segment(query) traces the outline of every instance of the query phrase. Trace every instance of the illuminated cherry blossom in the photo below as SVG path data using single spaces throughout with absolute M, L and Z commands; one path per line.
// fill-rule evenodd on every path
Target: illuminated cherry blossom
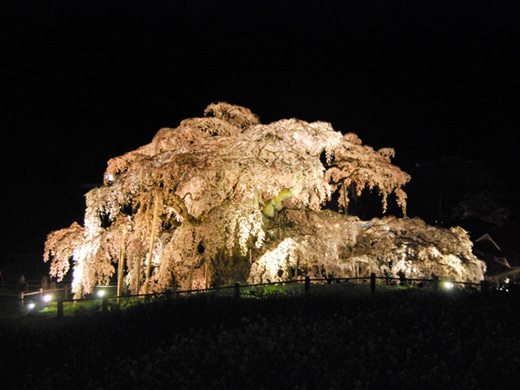
M 369 270 L 378 274 L 403 272 L 410 276 L 427 276 L 432 273 L 464 280 L 481 280 L 484 264 L 471 255 L 471 243 L 462 229 L 442 230 L 427 226 L 423 221 L 406 219 L 406 194 L 402 188 L 411 177 L 390 162 L 395 152 L 388 147 L 377 151 L 366 145 L 353 133 L 343 135 L 325 122 L 310 123 L 296 119 L 285 119 L 264 125 L 249 109 L 224 103 L 213 103 L 205 109 L 205 117 L 186 119 L 176 128 L 161 128 L 149 144 L 110 160 L 104 176 L 104 185 L 87 193 L 84 226 L 78 224 L 49 234 L 45 247 L 44 261 L 51 261 L 51 275 L 61 279 L 73 265 L 73 292 L 79 296 L 90 293 L 96 284 L 107 284 L 117 271 L 117 263 L 124 265 L 125 283 L 132 293 L 210 287 L 239 280 L 272 281 L 307 275 L 325 275 L 346 276 Z M 359 196 L 365 188 L 380 192 L 383 212 L 387 210 L 388 196 L 394 193 L 405 219 L 388 218 L 366 222 L 348 214 L 348 193 L 353 187 Z M 340 212 L 324 208 L 334 195 L 338 194 Z

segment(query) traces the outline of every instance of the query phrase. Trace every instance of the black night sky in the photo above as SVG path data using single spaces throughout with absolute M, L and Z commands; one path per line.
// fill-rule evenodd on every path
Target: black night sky
M 395 163 L 410 173 L 417 161 L 452 156 L 485 161 L 495 175 L 512 184 L 511 191 L 518 191 L 517 132 L 519 128 L 520 46 L 519 35 L 520 5 L 518 1 L 475 0 L 399 1 L 383 0 L 329 1 L 325 0 L 169 1 L 0 0 L 1 97 L 2 159 L 1 260 L 21 259 L 25 262 L 40 262 L 46 233 L 83 220 L 85 184 L 101 182 L 107 160 L 148 143 L 160 127 L 176 127 L 183 118 L 201 116 L 206 105 L 216 100 L 246 106 L 259 115 L 263 123 L 291 117 L 329 121 L 336 130 L 356 132 L 365 143 L 377 148 L 389 146 L 397 149 Z

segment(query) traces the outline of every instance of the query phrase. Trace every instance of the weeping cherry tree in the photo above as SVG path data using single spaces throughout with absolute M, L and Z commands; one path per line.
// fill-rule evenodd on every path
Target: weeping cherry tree
M 50 262 L 50 274 L 60 280 L 73 268 L 73 291 L 78 297 L 90 293 L 95 285 L 108 283 L 117 276 L 121 288 L 123 284 L 133 293 L 210 287 L 241 280 L 256 282 L 286 280 L 304 275 L 345 277 L 362 275 L 371 272 L 382 275 L 432 276 L 448 277 L 466 281 L 478 281 L 483 278 L 484 264 L 471 253 L 471 242 L 462 228 L 445 229 L 429 226 L 420 220 L 406 218 L 406 195 L 403 188 L 411 177 L 390 162 L 395 152 L 390 148 L 376 150 L 366 145 L 353 133 L 342 135 L 325 122 L 310 123 L 296 119 L 285 119 L 265 125 L 249 109 L 225 103 L 214 103 L 207 107 L 202 118 L 185 119 L 177 128 L 161 128 L 149 144 L 108 161 L 103 185 L 87 192 L 84 224 L 73 223 L 70 227 L 49 233 L 45 244 L 44 261 Z M 390 217 L 365 221 L 348 214 L 349 194 L 361 195 L 365 189 L 379 192 L 382 210 L 386 212 L 390 194 L 402 211 L 402 218 Z M 331 199 L 337 199 L 337 207 L 330 209 Z

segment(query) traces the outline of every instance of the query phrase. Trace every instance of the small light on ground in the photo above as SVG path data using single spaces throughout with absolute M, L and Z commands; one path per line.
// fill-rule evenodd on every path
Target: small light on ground
M 454 285 L 452 282 L 446 281 L 448 282 L 444 282 L 444 288 L 448 290 L 449 290 L 453 289 Z

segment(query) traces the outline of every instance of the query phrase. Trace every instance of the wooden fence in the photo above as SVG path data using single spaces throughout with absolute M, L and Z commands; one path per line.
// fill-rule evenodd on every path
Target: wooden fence
M 440 290 L 443 284 L 445 288 L 451 288 L 457 285 L 464 286 L 469 286 L 482 290 L 482 283 L 473 283 L 435 279 L 414 279 L 387 277 L 378 277 L 373 273 L 368 277 L 330 278 L 312 278 L 308 277 L 288 281 L 241 285 L 240 283 L 224 287 L 205 289 L 196 289 L 158 293 L 137 294 L 127 295 L 107 294 L 103 296 L 96 296 L 78 299 L 69 298 L 69 291 L 67 287 L 49 290 L 45 290 L 41 289 L 33 292 L 21 292 L 21 299 L 22 305 L 31 309 L 28 305 L 33 305 L 32 309 L 56 302 L 57 312 L 57 317 L 63 317 L 64 313 L 64 303 L 69 302 L 74 304 L 78 302 L 101 301 L 101 311 L 107 311 L 109 306 L 109 300 L 117 300 L 117 304 L 122 299 L 129 299 L 134 298 L 149 299 L 164 296 L 171 296 L 195 293 L 201 293 L 216 292 L 226 290 L 232 290 L 232 295 L 236 298 L 243 296 L 242 289 L 246 289 L 274 285 L 303 284 L 303 290 L 304 294 L 310 294 L 312 283 L 330 284 L 354 281 L 360 283 L 368 283 L 371 295 L 376 292 L 377 280 L 383 281 L 383 284 L 391 285 L 393 284 L 421 286 L 427 284 L 432 285 L 434 290 Z M 97 286 L 98 289 L 103 289 L 111 286 Z

